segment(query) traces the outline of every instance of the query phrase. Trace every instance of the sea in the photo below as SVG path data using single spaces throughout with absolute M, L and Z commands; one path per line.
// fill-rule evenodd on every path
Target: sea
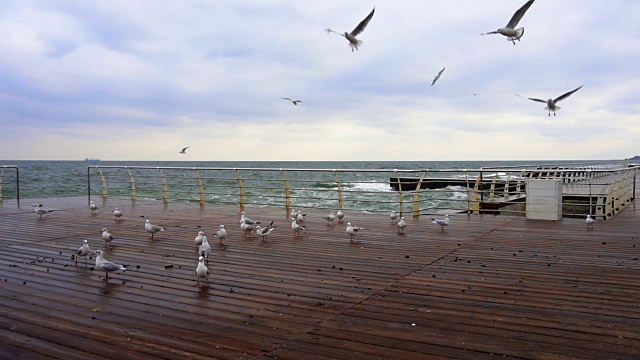
M 11 168 L 2 168 L 2 164 L 19 167 L 19 183 L 20 199 L 84 196 L 101 196 L 103 173 L 108 183 L 109 196 L 127 197 L 131 195 L 131 177 L 135 177 L 137 198 L 160 200 L 167 195 L 163 188 L 164 180 L 169 188 L 171 201 L 200 201 L 200 196 L 193 168 L 222 169 L 242 169 L 244 202 L 261 206 L 280 206 L 285 204 L 285 194 L 281 169 L 288 169 L 284 175 L 289 182 L 289 196 L 294 205 L 303 208 L 318 208 L 335 209 L 337 205 L 337 191 L 339 186 L 347 203 L 341 207 L 369 211 L 386 211 L 397 202 L 397 191 L 392 190 L 389 184 L 390 177 L 394 175 L 394 170 L 428 170 L 432 176 L 445 177 L 461 177 L 463 169 L 493 169 L 559 165 L 582 166 L 597 164 L 623 164 L 625 160 L 598 161 L 584 160 L 576 161 L 572 160 L 552 161 L 545 160 L 513 161 L 100 161 L 95 159 L 78 161 L 26 161 L 0 160 L 0 182 L 2 199 L 16 198 L 15 171 Z M 232 170 L 223 171 L 202 171 L 202 182 L 206 192 L 204 201 L 213 203 L 238 204 L 240 194 L 236 172 Z M 431 192 L 420 195 L 430 197 L 426 207 L 432 210 L 451 208 L 463 208 L 467 206 L 468 192 L 465 188 L 446 188 L 439 192 Z M 94 166 L 145 167 L 149 169 L 102 169 L 100 175 Z M 339 172 L 340 182 L 338 186 L 333 169 L 354 169 L 350 171 Z M 179 170 L 164 169 L 163 180 L 158 174 L 158 167 L 183 168 Z M 412 202 L 413 195 L 407 193 L 405 201 Z M 436 173 L 441 170 L 454 170 L 450 172 Z M 88 169 L 91 176 L 88 182 Z M 420 177 L 419 171 L 415 176 Z

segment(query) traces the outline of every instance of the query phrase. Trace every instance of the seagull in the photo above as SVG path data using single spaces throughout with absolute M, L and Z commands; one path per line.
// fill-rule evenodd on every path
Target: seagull
M 220 225 L 220 227 L 218 231 L 216 232 L 215 237 L 219 239 L 219 245 L 224 245 L 223 242 L 223 240 L 227 239 L 228 236 L 224 225 Z
M 296 220 L 296 218 L 291 218 L 292 222 L 291 227 L 294 232 L 294 236 L 298 237 L 299 235 L 300 237 L 300 231 L 304 231 L 307 229 L 303 226 L 298 224 Z
M 276 227 L 276 226 L 273 225 L 273 220 L 267 227 L 263 228 L 259 227 L 261 226 L 259 225 L 256 226 L 256 234 L 262 237 L 262 241 L 266 243 L 266 236 L 270 235 Z
M 443 69 L 438 72 L 438 73 L 434 78 L 431 84 L 432 87 L 438 80 L 444 71 L 445 71 L 445 67 L 443 67 Z
M 544 109 L 548 111 L 548 115 L 549 117 L 552 111 L 555 117 L 556 115 L 556 111 L 561 109 L 560 107 L 555 104 L 567 98 L 579 90 L 583 87 L 583 85 L 581 86 L 562 95 L 561 95 L 555 99 L 549 99 L 545 101 L 545 100 L 534 98 L 527 98 L 530 100 L 542 103 L 544 103 L 548 106 Z
M 35 204 L 33 205 L 35 213 L 38 214 L 41 219 L 44 214 L 49 213 L 55 211 L 59 211 L 62 209 L 45 209 L 42 204 Z
M 145 230 L 150 233 L 151 233 L 151 237 L 152 241 L 154 238 L 154 234 L 158 232 L 165 231 L 166 229 L 166 227 L 162 227 L 154 225 L 149 222 L 151 221 L 147 219 L 145 223 Z
M 102 228 L 102 238 L 105 242 L 105 246 L 108 248 L 111 248 L 111 241 L 115 238 L 108 232 L 107 228 Z
M 339 209 L 336 214 L 337 219 L 338 217 L 338 222 L 340 223 L 344 223 L 343 222 L 344 215 L 341 209 Z
M 349 221 L 347 225 L 346 232 L 350 235 L 351 239 L 351 242 L 354 243 L 355 241 L 355 237 L 357 234 L 359 230 L 364 230 L 363 228 L 352 226 L 350 222 Z
M 245 223 L 251 225 L 260 224 L 260 222 L 258 221 L 254 221 L 245 216 L 245 212 L 241 212 L 240 214 L 241 216 L 240 223 Z
M 198 249 L 200 245 L 201 245 L 203 241 L 203 236 L 204 238 L 205 234 L 203 231 L 199 231 L 197 236 L 195 237 L 194 241 L 196 248 L 197 249 Z
M 95 268 L 105 271 L 106 275 L 106 280 L 108 283 L 109 277 L 109 272 L 113 272 L 121 270 L 126 272 L 126 267 L 114 263 L 110 261 L 104 259 L 103 254 L 104 253 L 100 250 L 95 251 L 96 257 L 96 263 Z
M 180 151 L 178 152 L 181 154 L 186 154 L 186 150 L 190 147 L 185 147 Z
M 406 226 L 407 225 L 404 218 L 405 217 L 401 217 L 399 222 L 396 224 L 398 229 L 398 233 L 404 233 L 404 229 Z
M 524 33 L 524 28 L 515 29 L 515 28 L 526 12 L 535 0 L 528 0 L 522 7 L 516 11 L 508 23 L 504 28 L 499 28 L 498 30 L 481 34 L 481 35 L 496 34 L 500 34 L 507 37 L 507 40 L 512 42 L 515 46 L 515 40 L 521 41 L 520 40 Z
M 323 217 L 327 222 L 327 226 L 330 222 L 334 226 L 335 214 L 334 212 L 330 212 L 327 216 Z
M 99 209 L 98 208 L 96 204 L 92 201 L 90 201 L 89 207 L 93 215 L 94 213 L 95 215 L 95 210 Z
M 241 230 L 245 231 L 244 232 L 244 238 L 247 238 L 247 235 L 251 236 L 251 232 L 255 231 L 257 229 L 256 225 L 251 224 L 244 222 L 242 222 L 241 225 Z
M 85 259 L 85 265 L 87 261 L 86 257 L 91 253 L 91 251 L 87 240 L 83 240 L 83 245 L 78 248 L 76 253 L 75 262 L 76 266 L 77 264 L 78 257 L 83 256 Z
M 305 216 L 308 215 L 301 212 L 298 212 L 296 216 L 296 221 L 299 223 L 301 223 L 305 221 Z
M 287 100 L 292 102 L 292 104 L 297 106 L 299 102 L 300 103 L 301 103 L 304 101 L 297 99 L 296 100 L 286 97 L 284 97 L 280 99 L 282 99 Z
M 585 221 L 586 225 L 587 225 L 587 229 L 593 229 L 593 225 L 595 221 L 596 220 L 589 215 L 587 215 L 587 217 Z
M 204 258 L 205 257 L 201 256 L 199 258 L 199 262 L 195 271 L 196 273 L 197 281 L 195 286 L 199 286 L 199 282 L 201 278 L 206 280 L 209 274 L 209 273 L 208 269 L 204 263 Z M 206 283 L 205 286 L 207 285 Z
M 449 216 L 447 215 L 445 215 L 444 219 L 439 219 L 431 218 L 433 224 L 436 224 L 440 226 L 442 231 L 444 231 L 444 227 L 448 226 L 449 222 Z
M 118 222 L 120 218 L 124 214 L 118 209 L 120 208 L 115 208 L 113 212 L 113 213 L 115 217 L 115 221 Z
M 389 215 L 389 216 L 391 220 L 392 224 L 395 224 L 397 220 L 398 215 L 397 214 L 395 211 L 391 211 Z
M 206 236 L 203 236 L 202 243 L 199 248 L 198 252 L 200 256 L 205 258 L 208 264 L 208 257 L 211 252 L 211 248 L 207 238 Z
M 367 17 L 358 24 L 351 32 L 339 33 L 330 29 L 329 28 L 325 30 L 328 33 L 334 33 L 341 36 L 345 37 L 349 41 L 349 45 L 352 51 L 357 50 L 362 43 L 363 42 L 359 40 L 355 37 L 363 32 L 372 18 L 375 11 L 375 6 Z

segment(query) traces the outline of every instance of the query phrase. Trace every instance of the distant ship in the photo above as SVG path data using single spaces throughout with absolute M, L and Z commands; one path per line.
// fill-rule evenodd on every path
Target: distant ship
M 87 162 L 98 162 L 101 160 L 97 158 L 85 158 L 84 161 Z

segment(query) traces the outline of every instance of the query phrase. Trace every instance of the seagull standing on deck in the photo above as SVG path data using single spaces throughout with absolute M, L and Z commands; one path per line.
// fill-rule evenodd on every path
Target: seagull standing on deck
M 123 214 L 119 208 L 115 208 L 113 212 L 113 213 L 115 217 L 115 221 L 118 223 Z
M 83 256 L 85 259 L 85 265 L 87 262 L 87 258 L 86 258 L 91 252 L 91 250 L 88 244 L 88 240 L 83 240 L 83 245 L 78 248 L 76 253 L 75 262 L 76 266 L 77 264 L 78 257 Z
M 341 209 L 339 209 L 336 214 L 336 216 L 338 219 L 338 223 L 343 223 L 344 214 Z
M 262 237 L 262 242 L 266 242 L 266 236 L 270 235 L 276 227 L 276 226 L 273 225 L 273 220 L 267 227 L 263 228 L 259 227 L 261 226 L 259 225 L 256 226 L 256 233 L 257 235 Z
M 241 216 L 240 223 L 245 223 L 251 225 L 260 224 L 260 222 L 258 221 L 254 221 L 251 219 L 247 217 L 246 218 L 245 212 L 241 212 L 240 214 Z
M 200 256 L 205 258 L 207 263 L 208 263 L 208 257 L 211 252 L 211 248 L 207 238 L 206 236 L 203 236 L 202 243 L 199 248 L 198 252 Z
M 99 209 L 98 208 L 96 204 L 92 201 L 90 201 L 89 207 L 91 211 L 92 214 L 95 214 L 95 210 Z
M 209 274 L 209 273 L 208 269 L 204 263 L 204 257 L 200 256 L 199 258 L 199 262 L 196 269 L 196 273 L 197 281 L 195 286 L 199 286 L 199 281 L 202 279 L 206 280 Z M 206 282 L 204 286 L 207 286 Z
M 356 226 L 352 226 L 350 222 L 349 221 L 347 225 L 346 231 L 350 236 L 351 238 L 351 242 L 354 243 L 355 241 L 355 237 L 357 234 L 359 230 L 363 230 L 365 229 Z
M 291 227 L 294 232 L 294 236 L 297 237 L 301 236 L 300 235 L 300 231 L 304 231 L 307 229 L 303 226 L 298 224 L 296 220 L 296 218 L 292 217 L 292 220 Z
M 404 217 L 401 217 L 397 224 L 396 224 L 398 229 L 398 233 L 404 233 L 404 229 L 406 226 L 407 225 L 405 221 Z
M 250 236 L 252 232 L 256 230 L 258 225 L 248 224 L 250 223 L 245 222 L 241 222 L 241 230 L 245 231 L 244 232 L 244 238 L 247 238 L 247 236 Z
M 395 211 L 391 211 L 389 215 L 390 219 L 391 219 L 391 223 L 394 224 L 396 223 L 398 215 Z
M 432 219 L 432 223 L 440 226 L 441 230 L 444 231 L 444 227 L 448 226 L 449 224 L 449 218 L 448 214 L 446 215 L 445 215 L 444 219 L 440 219 L 430 218 Z
M 180 151 L 178 152 L 181 154 L 186 154 L 186 150 L 190 147 L 185 147 Z
M 439 72 L 434 78 L 431 84 L 432 87 L 438 80 L 441 76 L 444 71 L 445 71 L 445 67 L 443 67 L 443 69 L 439 71 Z
M 334 226 L 335 214 L 334 212 L 330 212 L 327 216 L 323 217 L 327 222 L 327 224 L 328 226 L 330 222 Z
M 228 236 L 224 225 L 221 224 L 218 231 L 216 232 L 215 237 L 219 239 L 219 245 L 224 245 L 222 240 L 226 240 Z
M 545 100 L 534 98 L 527 98 L 530 100 L 546 104 L 547 105 L 545 109 L 546 110 L 548 110 L 548 116 L 550 116 L 552 111 L 555 117 L 556 115 L 556 111 L 562 109 L 556 104 L 559 102 L 567 98 L 579 90 L 583 87 L 583 85 L 579 87 L 564 94 L 563 94 L 558 97 L 554 99 L 549 99 L 545 101 Z
M 363 32 L 372 18 L 375 11 L 375 6 L 367 17 L 363 20 L 350 32 L 339 33 L 330 29 L 324 30 L 328 33 L 334 33 L 341 36 L 345 37 L 349 41 L 349 45 L 352 51 L 358 50 L 358 48 L 363 43 L 355 37 Z
M 588 229 L 593 229 L 593 225 L 595 221 L 590 215 L 587 215 L 587 217 L 585 221 L 587 228 Z
M 297 103 L 302 103 L 303 101 L 298 99 L 294 99 L 296 100 L 287 97 L 283 97 L 282 99 L 287 100 L 292 102 L 292 104 L 297 106 L 299 104 Z
M 504 28 L 499 28 L 498 30 L 481 34 L 481 35 L 496 34 L 500 34 L 507 37 L 507 40 L 512 42 L 515 46 L 515 40 L 521 41 L 520 40 L 524 33 L 524 28 L 520 28 L 516 29 L 515 28 L 526 12 L 535 0 L 528 0 L 522 7 L 516 11 L 508 23 Z
M 103 253 L 100 249 L 95 252 L 96 256 L 96 262 L 95 267 L 97 269 L 105 271 L 106 275 L 106 280 L 108 283 L 109 277 L 109 272 L 126 271 L 126 267 L 119 265 L 107 260 L 103 258 Z
M 60 211 L 62 209 L 45 209 L 42 204 L 35 204 L 33 205 L 35 213 L 39 215 L 39 216 L 41 219 L 44 214 L 56 211 Z
M 152 241 L 154 238 L 154 234 L 158 232 L 164 231 L 167 229 L 164 227 L 162 227 L 154 225 L 149 222 L 151 221 L 147 219 L 145 222 L 145 230 L 150 233 L 151 233 L 151 237 Z
M 205 234 L 203 231 L 199 231 L 197 236 L 195 237 L 194 241 L 196 248 L 197 250 L 202 243 L 205 235 Z
M 105 245 L 107 248 L 111 248 L 111 241 L 115 238 L 108 232 L 107 228 L 102 228 L 102 234 L 101 236 L 104 241 L 105 241 Z

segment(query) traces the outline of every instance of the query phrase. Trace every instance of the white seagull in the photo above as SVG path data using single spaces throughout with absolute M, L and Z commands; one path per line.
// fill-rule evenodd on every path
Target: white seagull
M 588 229 L 593 229 L 593 225 L 595 221 L 596 220 L 589 215 L 587 215 L 587 217 L 585 221 L 587 228 Z
M 154 234 L 158 232 L 164 231 L 167 229 L 164 227 L 162 227 L 151 224 L 149 219 L 148 218 L 145 222 L 145 230 L 150 233 L 151 233 L 151 237 L 152 241 L 154 238 Z
M 338 223 L 343 223 L 344 214 L 341 209 L 339 209 L 336 214 L 336 216 L 338 219 Z
M 86 258 L 91 252 L 89 245 L 87 240 L 83 240 L 83 245 L 78 248 L 76 254 L 75 260 L 75 264 L 77 265 L 78 257 L 83 256 L 85 259 L 85 265 L 87 262 L 87 258 Z
M 195 237 L 194 241 L 196 248 L 197 250 L 202 243 L 205 235 L 205 234 L 203 231 L 199 231 L 197 236 Z
M 107 228 L 102 228 L 102 234 L 101 236 L 104 241 L 105 241 L 105 245 L 107 248 L 111 248 L 111 241 L 115 238 L 108 232 Z
M 122 270 L 122 271 L 126 271 L 126 267 L 114 263 L 110 261 L 104 259 L 102 250 L 98 250 L 95 252 L 96 256 L 96 269 L 105 271 L 106 275 L 106 281 L 110 280 L 109 279 L 109 272 L 114 272 Z
M 407 225 L 404 218 L 405 217 L 401 217 L 399 222 L 396 224 L 398 229 L 398 233 L 404 233 L 404 229 L 406 226 Z
M 434 78 L 431 84 L 432 87 L 438 80 L 441 76 L 444 71 L 445 71 L 445 67 L 443 67 L 443 69 L 439 71 L 439 72 Z
M 298 99 L 294 99 L 296 100 L 286 97 L 282 97 L 284 98 L 280 98 L 286 100 L 291 101 L 293 105 L 298 105 L 298 103 L 302 103 L 303 101 Z
M 512 42 L 515 46 L 515 40 L 521 41 L 520 40 L 524 33 L 524 28 L 520 28 L 516 29 L 515 28 L 526 12 L 535 0 L 529 0 L 520 8 L 516 11 L 508 23 L 504 28 L 499 28 L 498 30 L 481 34 L 481 35 L 496 34 L 500 34 L 507 37 L 507 40 Z
M 330 29 L 329 28 L 325 30 L 328 33 L 334 33 L 341 36 L 345 37 L 349 41 L 349 45 L 352 51 L 357 50 L 362 43 L 363 42 L 359 40 L 355 37 L 363 32 L 372 18 L 375 11 L 375 6 L 367 17 L 363 20 L 350 32 L 339 33 Z
M 33 205 L 35 213 L 39 215 L 39 216 L 41 219 L 44 214 L 56 211 L 60 211 L 62 209 L 45 209 L 42 204 L 35 204 Z
M 334 212 L 330 212 L 327 216 L 323 217 L 327 222 L 327 226 L 330 222 L 334 226 L 335 214 Z
M 449 224 L 449 218 L 448 214 L 446 215 L 445 215 L 444 219 L 440 219 L 430 218 L 432 219 L 432 223 L 440 226 L 442 231 L 444 231 L 444 227 L 448 226 Z
M 304 231 L 307 229 L 303 226 L 298 224 L 295 218 L 290 219 L 292 220 L 291 227 L 294 232 L 294 236 L 299 237 L 300 235 L 300 231 Z
M 123 214 L 119 208 L 115 208 L 113 212 L 113 213 L 115 217 L 115 221 L 118 222 L 122 216 Z
M 89 207 L 93 215 L 94 213 L 95 215 L 95 210 L 99 209 L 98 208 L 96 204 L 92 201 L 90 201 Z
M 355 237 L 357 234 L 359 230 L 363 230 L 365 229 L 356 226 L 352 226 L 350 222 L 348 222 L 346 230 L 346 232 L 350 235 L 352 244 L 354 241 L 355 243 Z
M 549 99 L 545 101 L 545 100 L 534 98 L 527 98 L 530 100 L 546 104 L 547 105 L 545 109 L 546 110 L 548 110 L 548 116 L 550 116 L 552 111 L 555 117 L 556 115 L 556 111 L 561 109 L 560 107 L 556 105 L 559 102 L 567 98 L 579 90 L 583 87 L 583 85 L 579 87 L 564 94 L 563 94 L 558 97 L 554 99 Z
M 392 224 L 395 224 L 397 220 L 398 215 L 395 211 L 391 211 L 389 215 L 389 216 L 391 220 Z
M 203 236 L 202 243 L 199 248 L 198 252 L 200 256 L 205 258 L 208 264 L 208 257 L 211 252 L 211 248 L 207 238 L 206 236 Z
M 262 242 L 266 242 L 266 236 L 270 235 L 276 227 L 276 226 L 273 225 L 273 220 L 267 227 L 263 228 L 259 227 L 261 226 L 259 225 L 256 226 L 256 233 L 257 235 L 262 237 Z
M 242 222 L 240 227 L 244 232 L 244 238 L 247 238 L 248 234 L 250 236 L 252 232 L 256 230 L 257 229 L 256 225 L 250 224 L 246 222 Z
M 245 223 L 251 225 L 260 224 L 260 222 L 258 221 L 254 221 L 245 216 L 245 212 L 241 212 L 240 214 L 241 216 L 240 223 Z
M 221 224 L 218 231 L 216 232 L 215 237 L 219 239 L 219 245 L 224 245 L 222 240 L 226 240 L 228 236 L 224 225 Z
M 208 269 L 204 263 L 204 257 L 200 256 L 199 258 L 199 262 L 195 271 L 196 273 L 197 281 L 195 286 L 199 286 L 199 282 L 201 278 L 202 279 L 206 280 L 209 274 L 209 273 Z M 204 286 L 207 286 L 206 282 Z
M 190 147 L 185 147 L 180 151 L 178 152 L 181 154 L 186 154 L 186 150 Z

